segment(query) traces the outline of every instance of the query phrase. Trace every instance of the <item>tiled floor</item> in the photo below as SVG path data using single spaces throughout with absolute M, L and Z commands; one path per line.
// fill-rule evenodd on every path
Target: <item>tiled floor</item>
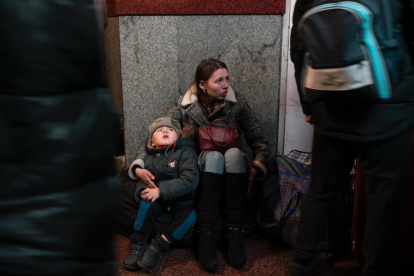
M 217 249 L 219 261 L 219 267 L 216 275 L 289 275 L 289 264 L 293 256 L 291 248 L 284 244 L 271 242 L 257 235 L 244 239 L 246 250 L 247 262 L 242 270 L 236 270 L 232 268 L 228 262 L 224 252 L 221 248 Z M 210 275 L 201 266 L 198 260 L 195 250 L 192 248 L 179 249 L 175 248 L 168 251 L 164 254 L 156 269 L 149 275 Z M 348 276 L 360 274 L 361 268 L 351 254 L 346 255 L 329 264 L 328 269 L 320 275 L 327 276 Z M 114 244 L 115 248 L 115 276 L 122 276 L 143 275 L 148 274 L 142 270 L 132 272 L 128 271 L 123 268 L 122 262 L 127 253 L 129 245 L 129 239 L 120 235 L 116 235 Z

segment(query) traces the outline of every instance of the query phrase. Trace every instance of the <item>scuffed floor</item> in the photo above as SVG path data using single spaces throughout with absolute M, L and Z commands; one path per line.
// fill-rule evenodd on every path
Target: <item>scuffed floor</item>
M 256 235 L 244 239 L 246 250 L 247 262 L 242 270 L 235 270 L 229 264 L 225 255 L 225 251 L 221 248 L 217 248 L 219 263 L 219 267 L 216 275 L 289 275 L 289 265 L 292 259 L 293 255 L 291 247 L 281 243 L 275 243 Z M 164 254 L 156 269 L 152 272 L 149 275 L 210 275 L 201 266 L 195 251 L 192 247 L 183 249 L 172 248 Z M 362 270 L 351 253 L 346 255 L 329 264 L 328 269 L 320 275 L 327 276 L 331 276 L 359 275 Z M 133 271 L 128 271 L 124 269 L 122 263 L 128 251 L 129 243 L 129 239 L 120 235 L 116 235 L 114 240 L 115 252 L 115 276 L 148 275 L 145 270 Z

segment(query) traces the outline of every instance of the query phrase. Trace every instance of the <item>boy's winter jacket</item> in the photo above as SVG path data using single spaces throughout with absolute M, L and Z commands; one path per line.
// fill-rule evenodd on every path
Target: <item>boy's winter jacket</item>
M 195 190 L 199 180 L 199 173 L 197 163 L 197 157 L 194 141 L 189 139 L 183 139 L 181 133 L 175 144 L 163 149 L 154 150 L 145 158 L 145 169 L 151 172 L 155 178 L 154 183 L 159 187 L 161 194 L 161 198 L 165 201 L 179 201 L 182 203 L 191 205 L 194 204 Z M 140 203 L 141 197 L 141 192 L 149 187 L 141 180 L 139 180 L 136 185 L 135 196 L 136 201 Z

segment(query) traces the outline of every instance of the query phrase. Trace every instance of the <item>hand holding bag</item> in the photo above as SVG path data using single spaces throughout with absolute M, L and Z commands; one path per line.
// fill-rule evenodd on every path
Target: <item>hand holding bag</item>
M 230 126 L 225 119 L 216 119 L 207 126 L 199 127 L 197 131 L 197 147 L 200 152 L 207 150 L 218 151 L 224 154 L 228 149 L 233 148 L 237 148 L 242 150 L 242 140 L 235 126 Z M 215 127 L 210 125 L 218 121 L 222 121 L 228 125 L 225 127 Z

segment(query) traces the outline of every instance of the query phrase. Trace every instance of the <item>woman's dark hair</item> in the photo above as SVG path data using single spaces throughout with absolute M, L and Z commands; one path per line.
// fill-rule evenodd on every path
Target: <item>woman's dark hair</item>
M 201 81 L 206 82 L 211 77 L 213 73 L 219 69 L 226 69 L 227 71 L 227 67 L 225 63 L 218 60 L 217 59 L 209 58 L 210 59 L 205 59 L 201 61 L 197 68 L 195 73 L 195 77 L 193 82 L 192 85 L 195 85 L 197 90 L 196 94 L 199 101 L 202 102 L 204 97 L 203 92 L 203 91 L 199 86 L 199 85 Z

